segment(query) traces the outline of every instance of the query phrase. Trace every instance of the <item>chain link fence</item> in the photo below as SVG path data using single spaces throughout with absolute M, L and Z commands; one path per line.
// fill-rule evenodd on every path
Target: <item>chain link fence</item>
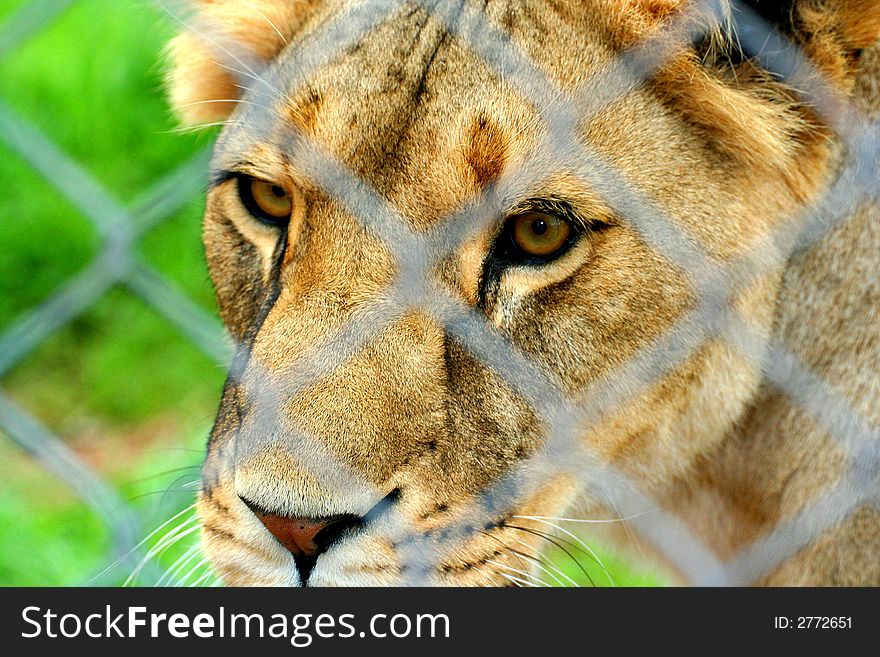
M 472 514 L 451 533 L 415 535 L 407 520 L 392 508 L 375 531 L 409 539 L 404 555 L 410 585 L 429 581 L 431 569 L 484 521 L 508 512 L 551 474 L 572 473 L 592 496 L 612 506 L 691 583 L 698 585 L 744 585 L 753 583 L 859 509 L 872 505 L 879 512 L 880 432 L 784 344 L 769 342 L 731 304 L 735 295 L 792 255 L 816 243 L 860 208 L 879 200 L 880 129 L 826 83 L 801 52 L 747 7 L 719 1 L 694 1 L 658 35 L 628 50 L 575 91 L 560 87 L 497 25 L 470 3 L 454 0 L 385 0 L 350 3 L 309 39 L 311 47 L 295 55 L 298 80 L 276 79 L 277 72 L 261 64 L 258 56 L 183 3 L 157 2 L 170 18 L 197 35 L 252 97 L 269 99 L 242 113 L 229 129 L 271 140 L 331 198 L 344 208 L 396 255 L 398 275 L 386 293 L 353 314 L 345 326 L 304 356 L 284 377 L 284 396 L 306 389 L 352 357 L 389 325 L 413 309 L 424 312 L 521 396 L 548 429 L 545 444 L 516 472 L 501 478 L 473 502 Z M 848 160 L 821 198 L 734 259 L 722 261 L 703 250 L 677 223 L 576 134 L 579 126 L 652 77 L 683 45 L 695 42 L 721 23 L 736 31 L 743 49 L 779 78 L 790 82 L 842 139 Z M 477 198 L 429 231 L 420 232 L 379 194 L 308 137 L 292 128 L 280 136 L 270 130 L 281 89 L 293 88 L 400 11 L 416 6 L 431 16 L 529 102 L 546 126 L 548 136 L 523 168 L 506 172 Z M 436 263 L 504 212 L 497 199 L 522 195 L 534 181 L 563 168 L 597 191 L 609 207 L 638 231 L 645 243 L 684 272 L 700 299 L 692 312 L 603 381 L 573 398 L 474 310 L 430 277 Z M 578 443 L 578 434 L 654 384 L 711 339 L 722 338 L 762 371 L 766 379 L 808 412 L 846 453 L 849 466 L 839 482 L 732 559 L 721 560 L 672 513 L 660 510 L 633 480 Z M 232 350 L 216 323 L 135 254 L 134 247 L 145 232 L 175 212 L 203 186 L 209 157 L 203 152 L 162 181 L 129 208 L 120 206 L 98 183 L 23 119 L 0 103 L 1 138 L 92 220 L 105 246 L 88 268 L 0 335 L 0 378 L 49 336 L 118 285 L 138 295 L 217 362 L 228 363 Z M 137 552 L 142 533 L 131 510 L 107 482 L 83 464 L 59 439 L 0 392 L 0 428 L 72 487 L 109 524 L 114 540 L 111 564 L 128 563 Z M 359 474 L 340 462 L 319 440 L 304 433 L 289 437 L 291 449 L 326 486 L 369 499 L 379 494 Z M 0 32 L 0 56 L 53 19 L 69 2 L 36 1 L 9 20 Z M 275 427 L 280 391 L 276 379 L 252 369 L 246 374 L 260 379 L 259 421 Z M 237 444 L 238 457 L 267 448 L 267 444 Z M 233 368 L 232 380 L 246 376 Z
M 210 151 L 202 151 L 141 194 L 128 208 L 122 205 L 96 178 L 6 104 L 0 101 L 0 138 L 94 225 L 103 243 L 92 263 L 38 306 L 12 322 L 0 335 L 0 381 L 51 335 L 68 325 L 115 288 L 122 287 L 143 300 L 178 329 L 204 353 L 224 367 L 229 363 L 230 345 L 217 319 L 209 316 L 174 285 L 136 254 L 139 239 L 164 221 L 171 218 L 204 190 Z M 17 404 L 0 387 L 0 430 L 73 490 L 107 525 L 113 543 L 107 564 L 88 583 L 117 582 L 134 568 L 145 532 L 135 511 L 114 487 L 73 452 L 63 440 Z M 14 13 L 0 28 L 0 57 L 4 56 L 51 23 L 73 4 L 73 0 L 35 0 Z

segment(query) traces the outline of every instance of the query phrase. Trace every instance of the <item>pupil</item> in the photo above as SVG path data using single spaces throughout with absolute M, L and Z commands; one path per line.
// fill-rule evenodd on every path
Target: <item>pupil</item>
M 533 222 L 532 227 L 533 232 L 538 236 L 542 236 L 547 233 L 548 229 L 548 225 L 546 221 L 542 219 Z
M 272 186 L 271 190 L 274 195 L 279 198 L 281 198 L 285 196 L 286 195 L 284 190 L 279 186 Z

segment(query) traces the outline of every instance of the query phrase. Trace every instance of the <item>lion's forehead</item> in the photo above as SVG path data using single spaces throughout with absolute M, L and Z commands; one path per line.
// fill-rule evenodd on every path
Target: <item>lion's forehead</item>
M 296 167 L 298 159 L 305 156 L 313 167 L 315 149 L 360 178 L 406 214 L 426 222 L 437 221 L 500 175 L 507 164 L 522 159 L 547 131 L 539 117 L 538 100 L 501 75 L 497 62 L 488 62 L 460 36 L 449 32 L 451 22 L 412 10 L 382 24 L 331 61 L 304 72 L 302 48 L 291 47 L 282 54 L 260 82 L 254 84 L 219 143 L 215 166 L 242 160 L 265 162 L 269 168 Z M 537 60 L 547 60 L 543 83 L 552 88 L 574 85 L 612 56 L 608 47 L 599 38 L 565 46 L 541 42 L 546 14 L 520 9 L 511 16 L 506 14 L 506 30 L 514 29 L 513 52 L 520 47 Z M 490 8 L 500 6 L 497 2 L 469 21 L 494 21 Z M 554 69 L 564 70 L 571 80 L 554 77 Z M 463 28 L 469 24 L 465 18 L 457 17 Z M 571 63 L 560 67 L 560 59 Z

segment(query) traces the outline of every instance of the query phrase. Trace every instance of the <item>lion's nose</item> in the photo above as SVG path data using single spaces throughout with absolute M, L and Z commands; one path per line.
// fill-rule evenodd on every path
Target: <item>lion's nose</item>
M 331 519 L 290 518 L 274 514 L 266 514 L 256 513 L 257 517 L 279 542 L 283 545 L 296 557 L 307 557 L 314 556 L 320 551 L 315 540 L 318 534 L 332 523 Z
M 363 519 L 352 515 L 342 515 L 320 518 L 290 517 L 268 512 L 247 501 L 243 500 L 271 534 L 292 554 L 304 586 L 307 581 L 318 557 L 332 545 L 346 530 L 360 525 Z

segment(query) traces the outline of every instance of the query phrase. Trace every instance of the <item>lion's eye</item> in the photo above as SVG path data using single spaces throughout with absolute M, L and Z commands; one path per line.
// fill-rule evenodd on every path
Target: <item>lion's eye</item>
M 526 258 L 541 259 L 549 259 L 560 253 L 569 246 L 573 228 L 569 222 L 559 217 L 546 213 L 534 212 L 515 216 L 509 220 L 507 229 L 514 245 Z
M 287 224 L 293 211 L 293 199 L 290 193 L 283 187 L 274 183 L 242 175 L 238 180 L 238 188 L 241 199 L 246 208 L 256 217 L 262 221 L 271 225 L 280 226 Z

